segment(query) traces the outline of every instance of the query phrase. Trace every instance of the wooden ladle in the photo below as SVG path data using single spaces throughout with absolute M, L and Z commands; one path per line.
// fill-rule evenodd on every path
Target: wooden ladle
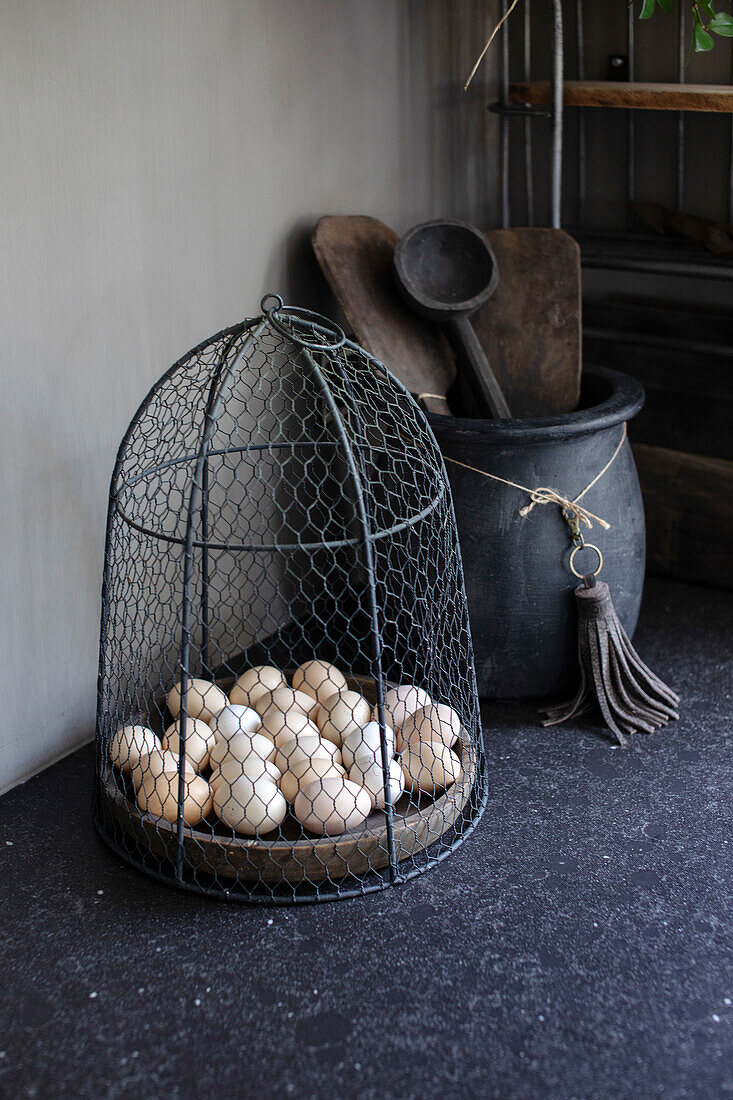
M 468 224 L 453 219 L 440 219 L 417 225 L 405 234 L 396 246 L 393 262 L 398 286 L 407 304 L 420 316 L 443 324 L 475 391 L 479 415 L 507 419 L 511 414 L 502 391 L 468 318 L 484 304 L 496 289 L 499 273 L 493 252 L 484 234 Z

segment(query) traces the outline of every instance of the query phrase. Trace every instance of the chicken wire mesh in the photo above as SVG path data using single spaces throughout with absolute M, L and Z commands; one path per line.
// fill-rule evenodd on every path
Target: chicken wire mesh
M 285 903 L 350 896 L 404 881 L 442 860 L 474 828 L 487 796 L 473 658 L 459 547 L 444 464 L 427 422 L 409 394 L 389 372 L 327 320 L 267 295 L 262 315 L 221 332 L 188 353 L 161 378 L 140 406 L 120 446 L 110 491 L 102 600 L 94 819 L 101 836 L 127 861 L 158 878 L 193 890 L 235 898 Z

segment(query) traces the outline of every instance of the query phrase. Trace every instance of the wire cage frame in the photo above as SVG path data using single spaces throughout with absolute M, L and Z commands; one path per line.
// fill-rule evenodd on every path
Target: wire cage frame
M 120 445 L 110 487 L 102 594 L 93 820 L 102 839 L 127 862 L 155 878 L 195 892 L 244 901 L 288 904 L 357 896 L 402 883 L 438 864 L 473 830 L 487 802 L 487 783 L 475 673 L 459 543 L 444 462 L 424 415 L 399 381 L 327 319 L 266 295 L 260 315 L 222 331 L 187 353 L 153 386 L 136 413 Z

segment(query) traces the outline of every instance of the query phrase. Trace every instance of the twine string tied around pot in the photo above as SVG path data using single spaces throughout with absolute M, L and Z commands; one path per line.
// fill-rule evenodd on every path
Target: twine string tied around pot
M 574 537 L 578 537 L 580 524 L 590 530 L 595 522 L 607 531 L 612 525 L 579 503 L 605 474 L 616 459 L 627 437 L 627 426 L 624 422 L 619 441 L 612 455 L 604 466 L 584 489 L 574 498 L 567 497 L 551 487 L 542 487 L 531 488 L 480 469 L 446 456 L 447 461 L 493 480 L 507 485 L 527 494 L 530 498 L 530 503 L 520 508 L 519 515 L 526 518 L 537 505 L 556 504 L 560 509 Z
M 580 527 L 592 528 L 594 521 L 607 531 L 611 525 L 581 505 L 580 501 L 607 472 L 617 457 L 627 437 L 627 427 L 624 423 L 620 439 L 609 460 L 579 495 L 572 499 L 549 487 L 530 488 L 450 458 L 450 462 L 512 487 L 528 495 L 531 501 L 519 510 L 519 515 L 526 518 L 536 505 L 554 504 L 559 507 L 569 528 L 574 547 L 569 560 L 569 569 L 583 581 L 575 591 L 578 614 L 578 653 L 580 668 L 580 684 L 574 696 L 565 702 L 544 708 L 544 726 L 555 725 L 578 717 L 598 706 L 607 726 L 621 745 L 626 745 L 628 735 L 638 731 L 651 733 L 678 718 L 679 696 L 646 666 L 634 649 L 616 614 L 607 584 L 596 579 L 603 565 L 602 552 L 594 545 L 584 543 Z M 586 546 L 598 554 L 598 563 L 594 573 L 580 574 L 573 565 L 575 554 Z

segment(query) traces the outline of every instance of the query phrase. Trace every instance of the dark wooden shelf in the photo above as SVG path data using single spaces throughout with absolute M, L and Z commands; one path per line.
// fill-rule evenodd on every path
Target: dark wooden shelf
M 581 249 L 581 264 L 587 268 L 642 272 L 676 276 L 691 276 L 729 281 L 733 280 L 733 260 L 721 258 L 685 240 L 642 233 L 619 233 L 600 230 L 581 229 L 565 226 L 566 230 L 576 239 Z
M 733 85 L 693 85 L 654 83 L 587 81 L 564 81 L 564 104 L 570 106 L 606 108 L 687 111 L 733 113 Z M 511 83 L 509 90 L 510 102 L 542 106 L 551 104 L 551 86 L 549 81 Z

